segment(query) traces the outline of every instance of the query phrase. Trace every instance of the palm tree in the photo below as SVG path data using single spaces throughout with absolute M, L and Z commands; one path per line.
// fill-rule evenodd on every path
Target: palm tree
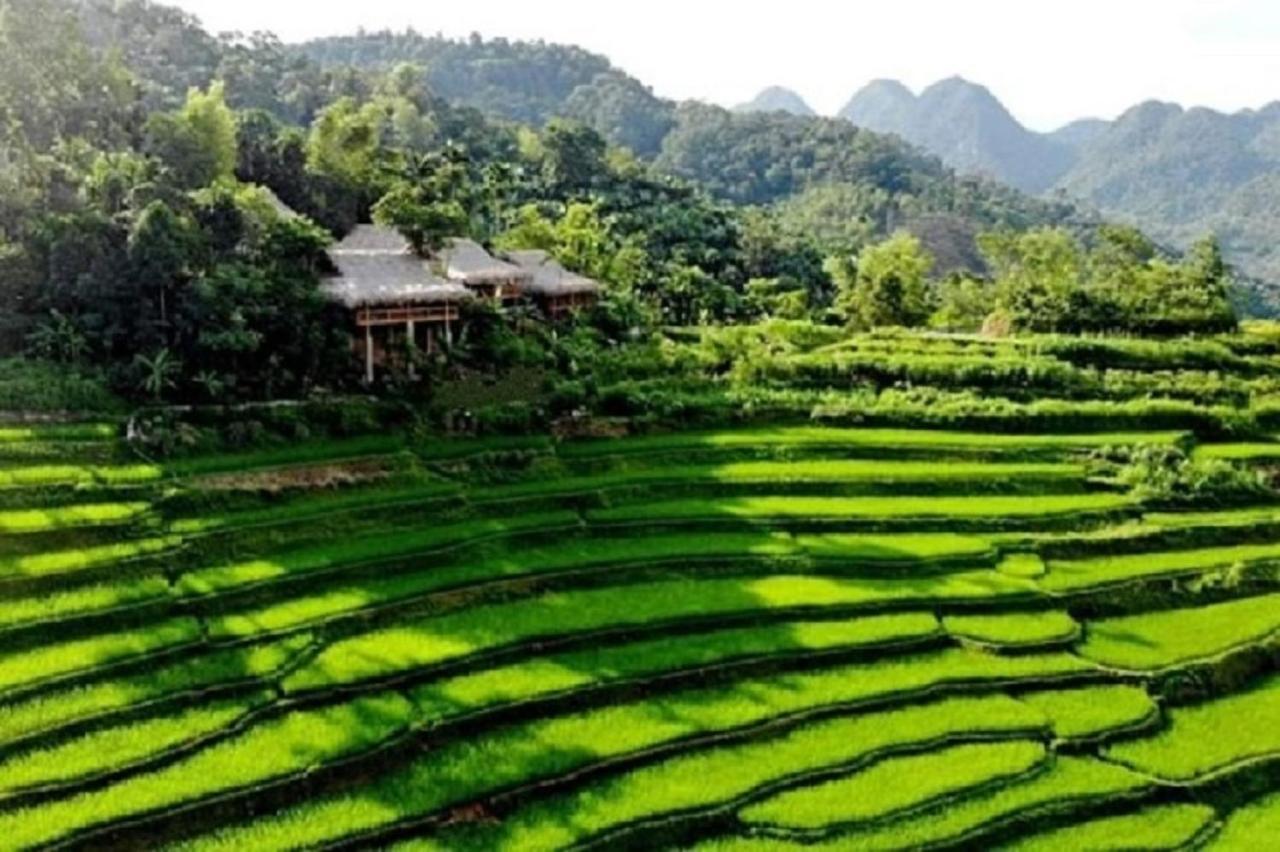
M 168 348 L 162 348 L 150 357 L 140 354 L 135 357 L 135 364 L 141 371 L 142 377 L 139 383 L 140 389 L 151 395 L 157 403 L 161 401 L 165 391 L 177 386 L 175 379 L 180 369 L 180 364 Z

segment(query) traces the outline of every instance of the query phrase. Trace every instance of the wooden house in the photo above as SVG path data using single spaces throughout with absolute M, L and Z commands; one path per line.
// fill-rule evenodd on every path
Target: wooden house
M 495 258 L 479 244 L 469 239 L 455 238 L 438 254 L 436 265 L 437 271 L 450 281 L 463 286 L 480 298 L 491 299 L 500 304 L 511 304 L 521 299 L 532 275 L 517 265 Z
M 508 251 L 505 256 L 509 261 L 528 273 L 529 279 L 524 291 L 550 319 L 558 319 L 568 314 L 594 305 L 598 299 L 601 287 L 597 281 L 567 270 L 546 252 L 539 250 Z
M 474 296 L 467 286 L 439 278 L 396 230 L 373 225 L 359 225 L 328 253 L 336 272 L 323 283 L 323 290 L 330 299 L 350 309 L 353 328 L 353 347 L 365 364 L 365 380 L 372 383 L 377 368 L 399 363 L 412 348 L 433 352 L 440 338 L 451 340 L 453 325 L 459 320 L 461 304 Z M 412 372 L 412 359 L 408 359 L 407 368 Z

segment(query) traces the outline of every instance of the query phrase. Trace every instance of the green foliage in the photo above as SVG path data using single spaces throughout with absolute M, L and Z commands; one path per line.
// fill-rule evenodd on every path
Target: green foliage
M 174 114 L 154 113 L 147 122 L 147 151 L 160 160 L 170 169 L 177 185 L 185 189 L 198 189 L 219 180 L 233 177 L 237 159 L 237 134 L 235 118 L 226 103 L 224 84 L 220 81 L 210 85 L 207 91 L 189 90 L 185 106 Z
M 1235 316 L 1228 299 L 1231 275 L 1212 237 L 1199 242 L 1181 261 L 1176 263 L 1157 256 L 1147 239 L 1127 228 L 1101 228 L 1097 245 L 1087 251 L 1064 229 L 1035 229 L 1024 233 L 994 232 L 980 235 L 978 242 L 996 285 L 993 307 L 1008 314 L 1016 329 L 1033 331 L 1102 332 L 1126 331 L 1150 334 L 1178 334 L 1228 331 L 1235 328 Z
M 854 326 L 865 328 L 884 326 L 912 326 L 920 324 L 928 315 L 928 294 L 926 286 L 926 276 L 933 265 L 933 259 L 916 238 L 900 231 L 883 242 L 870 246 L 858 255 L 856 259 L 837 259 L 827 268 L 838 288 L 834 307 L 846 315 Z
M 1271 494 L 1271 489 L 1262 473 L 1221 459 L 1190 456 L 1177 447 L 1152 447 L 1138 446 L 1129 451 L 1125 465 L 1117 472 L 1117 480 L 1131 489 L 1135 495 L 1144 500 L 1174 505 L 1183 504 L 1229 503 L 1263 499 Z

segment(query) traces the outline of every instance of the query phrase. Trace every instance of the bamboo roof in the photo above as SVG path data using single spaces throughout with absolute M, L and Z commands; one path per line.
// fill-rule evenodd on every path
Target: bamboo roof
M 507 259 L 532 275 L 530 281 L 525 287 L 526 291 L 545 296 L 555 296 L 588 293 L 598 293 L 601 288 L 597 281 L 568 270 L 546 252 L 541 250 L 522 250 L 506 252 Z
M 469 285 L 505 284 L 511 282 L 527 283 L 531 277 L 531 273 L 515 265 L 493 257 L 479 244 L 469 239 L 455 238 L 439 253 L 441 264 L 448 279 Z
M 322 289 L 329 298 L 351 308 L 397 304 L 427 304 L 465 301 L 472 295 L 466 287 L 440 278 L 433 274 L 425 261 L 418 256 L 399 233 L 393 229 L 374 225 L 359 225 L 328 253 L 338 273 L 324 282 Z

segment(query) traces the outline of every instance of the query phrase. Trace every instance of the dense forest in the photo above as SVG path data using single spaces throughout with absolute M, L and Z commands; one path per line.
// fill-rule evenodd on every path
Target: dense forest
M 1226 299 L 1232 280 L 1215 242 L 1206 239 L 1184 257 L 1170 256 L 1134 229 L 1104 225 L 1064 203 L 1048 203 L 983 180 L 957 177 L 938 160 L 898 140 L 833 120 L 666 103 L 598 57 L 570 48 L 475 38 L 459 42 L 409 33 L 354 36 L 290 48 L 268 34 L 210 36 L 180 11 L 141 1 L 2 0 L 0 9 L 0 102 L 0 330 L 6 350 L 103 370 L 114 387 L 133 396 L 190 401 L 269 398 L 344 387 L 356 377 L 344 333 L 316 284 L 328 268 L 324 248 L 362 221 L 397 226 L 414 246 L 429 247 L 450 236 L 469 236 L 490 247 L 546 249 L 571 268 L 607 283 L 606 297 L 573 328 L 577 346 L 607 347 L 640 340 L 656 328 L 780 318 L 862 328 L 927 325 L 950 330 L 1170 333 L 1222 331 L 1236 322 Z M 451 370 L 573 360 L 556 328 L 476 307 L 463 335 L 423 378 Z

